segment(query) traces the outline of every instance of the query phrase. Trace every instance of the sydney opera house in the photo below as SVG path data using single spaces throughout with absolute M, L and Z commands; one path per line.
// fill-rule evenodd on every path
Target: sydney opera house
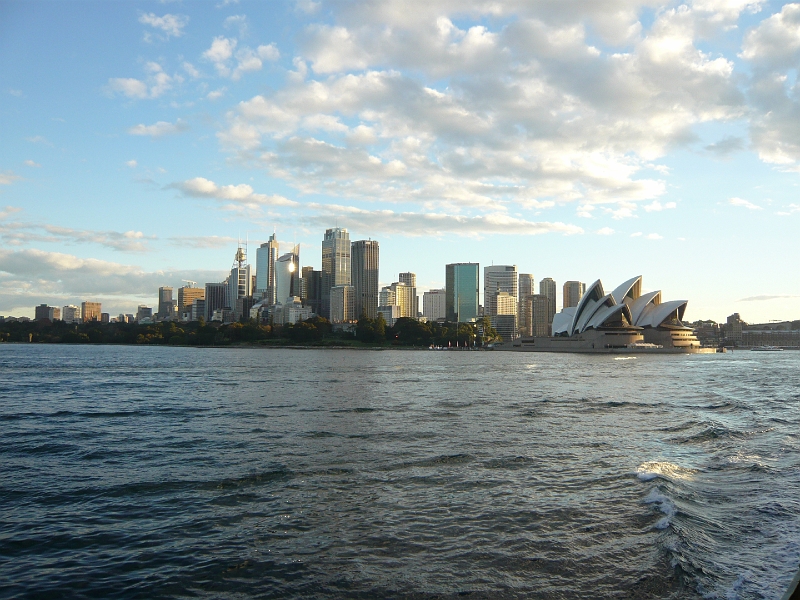
M 565 308 L 554 316 L 551 337 L 523 337 L 505 345 L 503 349 L 523 351 L 606 352 L 637 350 L 649 352 L 684 352 L 691 353 L 715 350 L 700 348 L 700 343 L 691 328 L 684 325 L 682 320 L 688 301 L 680 300 L 663 302 L 660 290 L 642 294 L 642 276 L 637 276 L 621 284 L 610 293 L 605 293 L 600 279 L 593 283 L 581 298 L 577 306 Z

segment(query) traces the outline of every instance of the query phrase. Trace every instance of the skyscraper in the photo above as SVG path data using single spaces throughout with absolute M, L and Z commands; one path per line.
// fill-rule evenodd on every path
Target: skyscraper
M 517 269 L 516 265 L 511 266 L 505 265 L 493 265 L 484 267 L 484 300 L 485 314 L 491 316 L 498 314 L 496 302 L 496 296 L 497 292 L 505 292 L 513 296 L 516 301 L 518 294 L 518 290 Z
M 283 304 L 287 303 L 287 299 L 300 295 L 300 274 L 299 251 L 299 245 L 295 245 L 292 251 L 281 256 L 274 264 L 275 282 L 275 302 L 279 304 Z
M 330 291 L 330 319 L 331 323 L 346 323 L 355 321 L 354 308 L 355 293 L 353 287 L 349 285 L 333 286 Z
M 479 263 L 454 263 L 446 265 L 446 320 L 453 322 L 468 322 L 473 321 L 478 317 L 479 295 Z
M 207 322 L 210 322 L 215 310 L 231 307 L 228 303 L 229 299 L 227 291 L 227 285 L 224 283 L 205 283 L 205 312 L 204 317 Z
M 322 306 L 322 316 L 330 319 L 330 293 L 333 286 L 351 285 L 351 246 L 347 229 L 341 228 L 332 228 L 326 230 L 322 244 L 322 292 L 321 296 Z
M 415 309 L 417 306 L 415 290 L 416 292 L 416 287 L 411 287 L 402 282 L 395 282 L 390 286 L 394 299 L 394 304 L 399 307 L 399 311 L 398 318 L 418 318 Z
M 578 281 L 566 281 L 563 286 L 563 308 L 573 307 L 577 307 L 578 303 L 585 292 L 585 284 Z
M 549 309 L 548 326 L 552 324 L 554 316 L 556 312 L 556 283 L 553 279 L 548 277 L 541 280 L 540 283 L 540 294 L 545 296 L 550 299 Z
M 189 287 L 181 287 L 178 291 L 178 307 L 179 313 L 183 313 L 187 311 L 191 311 L 192 306 L 195 300 L 200 299 L 204 299 L 205 295 L 205 288 Z
M 160 319 L 167 319 L 173 317 L 173 287 L 159 287 L 158 294 L 158 306 L 157 317 Z
M 518 304 L 518 324 L 520 336 L 528 336 L 532 335 L 530 325 L 531 321 L 530 308 L 530 303 L 526 300 L 535 293 L 535 284 L 533 275 L 521 273 L 519 277 Z
M 430 321 L 436 321 L 440 319 L 445 319 L 446 315 L 446 289 L 433 289 L 423 293 L 423 316 Z
M 100 302 L 81 302 L 81 313 L 83 322 L 100 321 L 100 316 L 102 311 Z
M 62 318 L 65 323 L 77 323 L 81 321 L 80 308 L 76 306 L 72 305 L 67 305 L 62 307 Z
M 371 240 L 360 240 L 352 242 L 351 249 L 351 273 L 352 285 L 355 291 L 354 311 L 356 320 L 364 313 L 369 319 L 377 318 L 379 277 L 379 245 L 377 241 Z
M 314 270 L 312 266 L 302 267 L 301 296 L 302 303 L 306 306 L 310 307 L 314 314 L 320 314 L 321 306 L 321 271 Z
M 411 296 L 412 294 L 413 305 L 410 316 L 417 319 L 419 315 L 419 299 L 416 287 L 416 274 L 411 272 L 399 273 L 399 277 L 398 281 L 405 284 L 410 290 Z
M 256 294 L 267 300 L 270 305 L 276 303 L 275 284 L 275 264 L 278 258 L 279 252 L 279 244 L 276 238 L 276 234 L 274 232 L 270 237 L 268 242 L 262 244 L 256 251 Z
M 252 283 L 250 270 L 250 266 L 247 262 L 247 258 L 246 251 L 239 244 L 233 263 L 228 282 L 228 302 L 227 307 L 235 310 L 237 305 L 237 300 L 241 298 L 252 296 Z
M 551 298 L 544 294 L 535 294 L 529 297 L 531 320 L 530 326 L 532 331 L 531 335 L 538 337 L 546 337 L 551 335 L 552 314 L 554 314 Z

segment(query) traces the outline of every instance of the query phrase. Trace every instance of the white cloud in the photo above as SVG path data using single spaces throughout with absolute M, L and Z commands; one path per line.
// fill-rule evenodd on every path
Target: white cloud
M 138 162 L 134 159 L 130 160 L 125 162 L 126 165 L 131 168 L 135 168 L 138 166 Z
M 193 78 L 197 79 L 202 76 L 198 69 L 191 63 L 187 61 L 182 62 L 182 67 L 187 74 Z
M 159 121 L 152 125 L 148 125 L 140 124 L 129 128 L 128 133 L 132 135 L 142 136 L 159 137 L 167 135 L 176 134 L 188 130 L 188 124 L 179 118 L 175 123 L 171 123 L 163 121 Z
M 216 36 L 213 41 L 210 48 L 203 53 L 203 57 L 213 63 L 219 74 L 226 77 L 230 74 L 230 69 L 228 62 L 232 56 L 238 40 L 227 38 L 223 36 Z
M 646 236 L 646 238 L 652 240 L 658 240 L 663 239 L 663 236 L 659 234 L 655 233 L 651 233 Z
M 604 227 L 595 232 L 599 235 L 605 235 L 603 236 L 613 235 L 615 232 L 612 228 L 608 227 Z
M 630 235 L 630 237 L 641 237 L 643 235 L 642 232 L 635 232 Z
M 0 309 L 4 312 L 21 307 L 32 307 L 43 302 L 58 305 L 102 298 L 104 312 L 135 312 L 136 304 L 155 302 L 158 287 L 166 285 L 180 286 L 183 280 L 192 280 L 200 282 L 219 281 L 225 276 L 223 272 L 206 270 L 164 271 L 148 272 L 138 266 L 95 259 L 87 259 L 64 253 L 30 249 L 15 250 L 0 248 Z
M 207 94 L 207 99 L 211 101 L 215 101 L 224 96 L 227 88 L 223 87 L 212 91 Z
M 793 204 L 789 204 L 786 210 L 776 212 L 777 215 L 784 216 L 788 216 L 800 212 L 800 204 L 796 204 L 792 203 Z
M 147 74 L 145 80 L 141 80 L 133 78 L 113 78 L 109 79 L 108 89 L 112 92 L 121 94 L 130 98 L 147 99 L 157 98 L 170 89 L 175 79 L 164 72 L 160 64 L 155 62 L 148 62 L 145 66 L 145 70 Z
M 11 170 L 4 173 L 0 173 L 0 185 L 9 185 L 15 181 L 21 179 L 21 176 L 14 174 Z
M 250 185 L 244 184 L 219 186 L 214 182 L 202 177 L 197 177 L 186 181 L 173 183 L 169 186 L 179 190 L 186 196 L 202 198 L 210 198 L 222 201 L 230 201 L 234 206 L 239 205 L 251 209 L 258 209 L 264 206 L 296 206 L 297 203 L 281 196 L 276 195 L 268 196 L 264 194 L 256 193 Z
M 181 15 L 166 14 L 160 17 L 153 13 L 148 13 L 140 15 L 139 22 L 153 27 L 160 30 L 165 34 L 166 38 L 173 37 L 178 37 L 184 34 L 183 30 L 189 20 L 189 16 Z
M 22 211 L 22 209 L 18 207 L 10 206 L 7 206 L 0 208 L 0 221 L 7 219 L 10 216 L 17 213 Z
M 644 210 L 648 212 L 659 212 L 663 210 L 675 209 L 677 205 L 675 202 L 667 202 L 663 204 L 658 201 L 659 200 L 655 200 L 649 204 L 644 206 Z
M 230 247 L 237 243 L 237 239 L 232 237 L 211 235 L 212 236 L 177 236 L 169 238 L 170 242 L 174 245 L 180 247 L 185 247 L 203 249 L 213 249 Z
M 40 168 L 42 165 L 32 160 L 29 159 L 24 161 L 24 164 L 29 167 Z
M 750 210 L 761 210 L 764 208 L 748 201 L 737 197 L 733 197 L 728 200 L 728 203 L 732 205 L 746 208 Z
M 29 223 L 18 221 L 6 221 L 0 224 L 0 238 L 5 246 L 22 246 L 32 243 L 73 244 L 77 243 L 95 244 L 118 251 L 131 252 L 146 252 L 150 250 L 149 243 L 157 237 L 133 230 L 124 232 L 113 231 L 81 230 L 48 224 Z M 19 211 L 14 209 L 0 212 L 0 220 Z
M 760 22 L 757 26 L 748 31 L 745 36 L 742 45 L 741 57 L 756 64 L 770 68 L 792 67 L 796 65 L 800 51 L 800 4 L 790 3 L 782 6 L 781 11 Z

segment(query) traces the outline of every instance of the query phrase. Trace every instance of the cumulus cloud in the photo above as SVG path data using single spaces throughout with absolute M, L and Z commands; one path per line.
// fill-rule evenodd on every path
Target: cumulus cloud
M 238 42 L 235 38 L 227 38 L 223 36 L 216 36 L 213 41 L 210 48 L 203 53 L 203 57 L 214 65 L 219 75 L 223 77 L 230 77 L 234 80 L 238 80 L 246 73 L 260 70 L 263 66 L 263 61 L 275 61 L 281 56 L 275 44 L 261 45 L 254 49 L 244 47 L 236 50 Z
M 212 91 L 207 94 L 207 99 L 211 101 L 215 101 L 224 96 L 227 88 L 223 87 Z
M 175 79 L 164 72 L 160 64 L 155 62 L 148 62 L 145 66 L 146 76 L 144 80 L 133 78 L 109 78 L 108 88 L 110 92 L 120 94 L 130 98 L 143 99 L 151 99 L 159 97 L 171 88 Z
M 649 204 L 644 206 L 645 211 L 650 212 L 659 212 L 663 210 L 667 210 L 676 208 L 677 204 L 674 202 L 667 202 L 663 204 L 657 200 L 655 200 Z
M 91 300 L 102 299 L 104 310 L 111 312 L 135 312 L 136 304 L 155 302 L 158 287 L 166 285 L 180 286 L 185 279 L 201 282 L 220 281 L 225 273 L 211 270 L 159 271 L 149 272 L 137 266 L 95 259 L 80 258 L 70 254 L 32 249 L 15 250 L 0 248 L 0 308 L 4 312 L 21 307 L 31 307 L 43 302 L 56 305 Z
M 574 225 L 557 222 L 534 222 L 500 213 L 492 213 L 475 216 L 462 216 L 437 213 L 397 212 L 389 210 L 367 210 L 353 206 L 329 205 L 311 203 L 306 206 L 314 212 L 303 220 L 309 224 L 320 227 L 330 223 L 332 218 L 346 219 L 351 228 L 386 233 L 400 233 L 410 236 L 437 236 L 445 234 L 456 234 L 477 237 L 496 234 L 513 235 L 535 235 L 547 233 L 559 233 L 567 235 L 582 234 L 583 229 Z
M 150 26 L 163 32 L 165 38 L 182 36 L 184 27 L 188 24 L 189 16 L 181 15 L 166 14 L 160 17 L 153 13 L 141 14 L 139 18 L 139 22 Z M 146 34 L 145 40 L 149 42 L 149 34 Z
M 746 208 L 750 210 L 761 210 L 764 208 L 748 201 L 737 197 L 733 197 L 728 199 L 728 203 L 732 205 Z
M 22 222 L 5 220 L 10 216 L 20 210 L 12 207 L 6 207 L 0 214 L 0 240 L 7 246 L 21 246 L 33 243 L 75 244 L 94 244 L 118 251 L 139 253 L 150 251 L 149 242 L 157 238 L 152 235 L 146 235 L 142 232 L 133 230 L 122 232 L 114 231 L 82 230 L 48 224 Z
M 597 235 L 602 235 L 606 236 L 615 234 L 615 230 L 609 227 L 604 227 L 596 231 Z
M 744 149 L 744 142 L 741 137 L 732 136 L 728 136 L 715 143 L 705 146 L 705 150 L 720 157 L 726 157 L 736 152 Z
M 796 204 L 792 203 L 793 204 L 789 204 L 785 210 L 776 212 L 777 215 L 782 216 L 788 216 L 800 212 L 800 204 Z
M 0 208 L 0 222 L 6 219 L 10 216 L 19 212 L 21 212 L 22 208 L 11 206 L 7 206 Z
M 21 176 L 14 174 L 11 170 L 4 173 L 0 173 L 0 185 L 9 185 L 15 181 L 21 179 Z
M 35 161 L 29 159 L 24 161 L 24 164 L 29 167 L 40 168 L 41 164 L 35 162 Z
M 186 196 L 198 198 L 209 198 L 228 203 L 225 208 L 245 207 L 251 209 L 258 209 L 265 206 L 296 206 L 298 203 L 278 195 L 268 195 L 255 192 L 251 186 L 246 184 L 230 185 L 224 185 L 220 186 L 208 179 L 201 177 L 197 177 L 181 182 L 176 182 L 168 186 L 182 192 Z
M 138 166 L 138 162 L 134 159 L 126 161 L 125 165 L 131 168 L 135 168 Z
M 175 123 L 171 123 L 163 121 L 159 121 L 151 125 L 140 124 L 133 127 L 129 128 L 128 133 L 132 135 L 142 136 L 159 137 L 167 135 L 176 134 L 188 130 L 188 124 L 179 118 Z

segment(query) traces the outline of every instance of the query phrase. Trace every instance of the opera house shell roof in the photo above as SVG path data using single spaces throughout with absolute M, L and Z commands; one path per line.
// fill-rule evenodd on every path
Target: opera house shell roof
M 591 329 L 624 328 L 673 328 L 688 329 L 683 325 L 682 320 L 688 301 L 684 300 L 662 302 L 660 291 L 641 294 L 642 276 L 637 276 L 621 284 L 610 293 L 605 293 L 600 280 L 595 281 L 587 290 L 576 307 L 565 308 L 554 317 L 552 328 L 553 336 L 572 336 L 581 334 Z

